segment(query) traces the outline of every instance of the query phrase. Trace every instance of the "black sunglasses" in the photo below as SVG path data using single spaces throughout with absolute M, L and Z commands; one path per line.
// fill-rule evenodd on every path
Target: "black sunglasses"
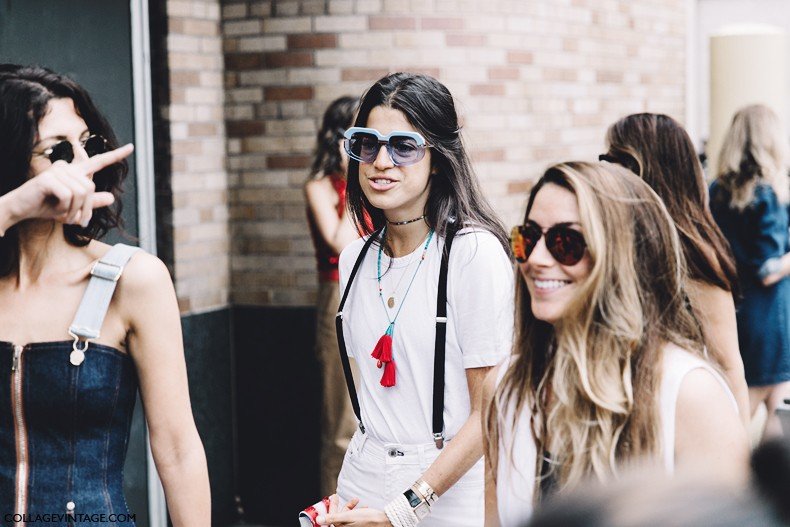
M 72 143 L 66 139 L 52 145 L 41 152 L 34 152 L 34 155 L 39 155 L 45 157 L 52 163 L 61 160 L 71 164 L 75 156 Z M 90 158 L 107 151 L 107 141 L 103 136 L 94 134 L 79 142 Z
M 640 175 L 640 167 L 638 161 L 632 156 L 628 154 L 614 155 L 606 153 L 598 155 L 598 160 L 620 165 L 638 175 Z
M 587 247 L 583 234 L 565 224 L 557 224 L 545 230 L 545 238 L 546 248 L 554 259 L 562 265 L 571 266 L 580 262 L 584 255 Z M 532 221 L 527 221 L 526 224 L 513 227 L 510 234 L 511 247 L 516 260 L 520 263 L 526 262 L 544 233 L 540 226 Z

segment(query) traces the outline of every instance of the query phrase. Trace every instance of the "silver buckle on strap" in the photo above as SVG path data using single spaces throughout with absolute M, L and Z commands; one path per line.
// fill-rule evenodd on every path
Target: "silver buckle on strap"
M 123 271 L 123 267 L 114 264 L 103 262 L 99 260 L 92 265 L 90 272 L 91 275 L 114 282 L 118 281 Z

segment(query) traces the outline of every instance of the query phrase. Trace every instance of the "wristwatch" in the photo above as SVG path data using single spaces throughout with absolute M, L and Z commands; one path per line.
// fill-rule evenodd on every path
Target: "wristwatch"
M 420 521 L 430 514 L 430 506 L 425 499 L 420 496 L 420 495 L 411 488 L 406 490 L 403 494 L 413 511 L 419 522 Z

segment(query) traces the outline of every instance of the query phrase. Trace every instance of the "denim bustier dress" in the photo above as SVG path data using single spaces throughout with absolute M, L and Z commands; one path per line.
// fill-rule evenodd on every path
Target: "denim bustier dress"
M 74 341 L 65 341 L 16 344 L 0 341 L 0 523 L 3 527 L 36 526 L 40 525 L 66 527 L 86 524 L 134 526 L 123 492 L 123 470 L 138 385 L 136 370 L 130 356 L 112 347 L 91 342 L 87 343 L 82 362 L 75 365 L 71 359 Z
M 26 513 L 31 519 L 38 515 L 65 515 L 71 501 L 75 514 L 128 514 L 123 491 L 123 469 L 137 388 L 136 372 L 128 355 L 108 346 L 90 344 L 83 364 L 76 368 L 68 360 L 73 347 L 71 341 L 48 343 L 33 343 L 23 347 L 0 341 L 0 517 L 3 526 L 19 525 L 4 517 L 9 513 Z M 48 524 L 68 526 L 68 521 L 56 521 Z

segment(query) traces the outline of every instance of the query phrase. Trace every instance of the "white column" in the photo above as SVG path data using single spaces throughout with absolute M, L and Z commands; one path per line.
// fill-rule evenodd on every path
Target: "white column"
M 779 115 L 787 115 L 788 92 L 787 51 L 788 40 L 786 32 L 781 28 L 764 25 L 739 25 L 728 26 L 711 36 L 710 45 L 711 86 L 710 101 L 710 137 L 707 150 L 709 157 L 709 175 L 715 176 L 719 151 L 725 134 L 736 111 L 746 105 L 760 103 L 769 106 Z

